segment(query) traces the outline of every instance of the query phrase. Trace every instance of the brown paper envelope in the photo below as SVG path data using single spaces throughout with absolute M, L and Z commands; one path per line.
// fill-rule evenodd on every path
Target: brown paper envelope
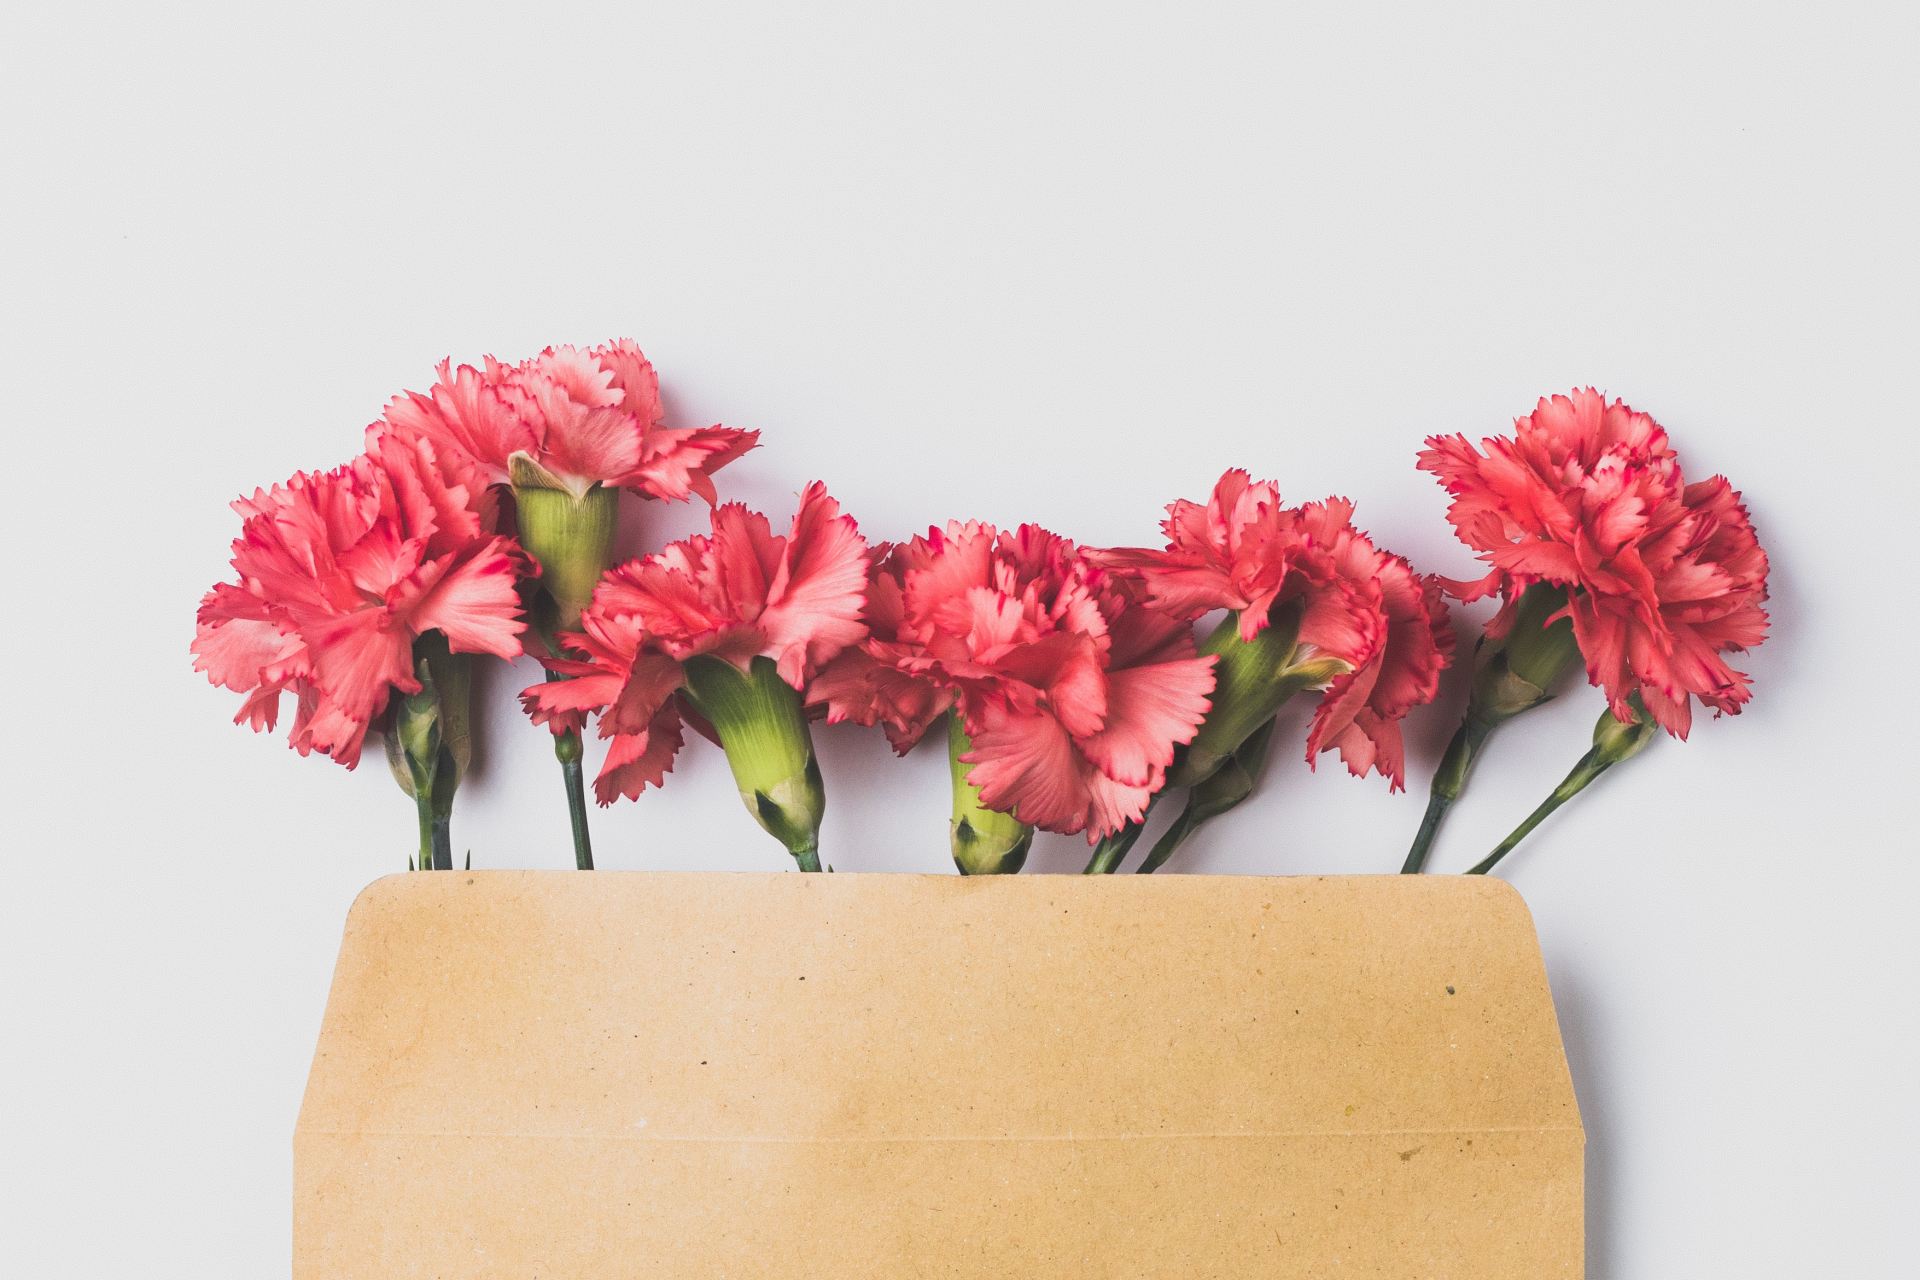
M 1524 904 L 1504 882 L 1483 877 L 944 876 L 473 872 L 395 876 L 370 887 L 352 911 L 296 1136 L 294 1275 L 315 1280 L 483 1277 L 1418 1277 L 1424 1280 L 1551 1280 L 1582 1275 L 1582 1131 L 1536 940 Z

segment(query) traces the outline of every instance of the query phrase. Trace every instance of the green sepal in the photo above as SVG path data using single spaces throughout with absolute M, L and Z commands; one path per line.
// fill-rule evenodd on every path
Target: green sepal
M 590 604 L 595 587 L 611 563 L 618 516 L 618 490 L 596 483 L 581 485 L 552 474 L 523 451 L 509 458 L 509 472 L 515 499 L 517 528 L 520 542 L 541 567 L 540 590 L 555 606 L 552 628 L 561 631 L 577 629 L 581 612 Z
M 747 672 L 722 659 L 699 655 L 686 662 L 683 696 L 712 727 L 726 753 L 742 801 L 758 823 L 785 846 L 804 870 L 818 870 L 818 841 L 825 803 L 824 787 L 799 694 L 780 677 L 775 662 L 763 656 L 754 657 Z
M 1268 626 L 1249 641 L 1239 638 L 1239 614 L 1229 614 L 1199 646 L 1200 653 L 1218 656 L 1211 708 L 1192 742 L 1182 749 L 1169 773 L 1169 786 L 1198 786 L 1230 763 L 1243 744 L 1272 723 L 1278 711 L 1294 694 L 1324 687 L 1350 668 L 1342 659 L 1301 652 L 1297 637 L 1302 615 L 1297 605 L 1276 606 Z
M 1034 828 L 1008 813 L 988 808 L 981 802 L 980 793 L 970 780 L 971 767 L 960 759 L 973 748 L 957 711 L 948 714 L 949 763 L 952 786 L 952 815 L 950 821 L 950 848 L 957 867 L 962 875 L 1018 873 L 1024 865 L 1033 842 Z
M 1535 583 L 1523 592 L 1507 636 L 1484 653 L 1476 671 L 1467 715 L 1490 728 L 1550 700 L 1552 687 L 1581 657 L 1570 618 L 1563 616 L 1546 621 L 1564 610 L 1568 599 L 1563 587 L 1548 583 Z

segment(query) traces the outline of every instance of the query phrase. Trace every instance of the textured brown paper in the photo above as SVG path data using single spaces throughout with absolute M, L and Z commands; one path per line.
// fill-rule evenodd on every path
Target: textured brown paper
M 1582 1131 L 1532 924 L 1517 894 L 1490 877 L 931 876 L 484 872 L 401 875 L 371 886 L 352 912 L 296 1137 L 294 1275 L 313 1280 L 497 1277 L 1403 1277 L 1430 1280 L 1548 1280 L 1582 1275 Z

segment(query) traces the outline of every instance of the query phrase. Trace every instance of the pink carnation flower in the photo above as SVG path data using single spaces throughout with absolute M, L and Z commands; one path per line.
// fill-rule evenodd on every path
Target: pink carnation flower
M 1182 621 L 1145 607 L 1076 545 L 1031 524 L 1005 534 L 986 524 L 955 522 L 892 549 L 874 571 L 868 594 L 871 637 L 833 662 L 810 686 L 810 701 L 826 706 L 829 720 L 884 725 L 897 750 L 909 749 L 949 709 L 959 715 L 973 745 L 961 757 L 984 805 L 1045 829 L 1101 838 L 1140 818 L 1180 745 L 1189 742 L 1209 707 L 1213 659 L 1197 657 L 1190 630 Z
M 412 642 L 425 631 L 440 631 L 452 652 L 518 657 L 524 625 L 515 583 L 524 563 L 513 541 L 487 533 L 477 490 L 445 477 L 431 442 L 388 439 L 349 465 L 326 473 L 305 473 L 233 504 L 244 522 L 231 554 L 237 581 L 216 585 L 201 602 L 193 648 L 196 670 L 246 697 L 236 721 L 265 731 L 274 728 L 283 691 L 297 696 L 289 742 L 300 754 L 323 753 L 350 767 L 357 763 L 367 730 L 386 707 L 393 692 L 417 693 Z
M 1653 718 L 1678 738 L 1688 734 L 1692 698 L 1732 715 L 1750 698 L 1749 679 L 1720 657 L 1761 643 L 1766 636 L 1767 561 L 1738 494 L 1722 476 L 1689 485 L 1664 430 L 1651 417 L 1590 388 L 1541 400 L 1533 414 L 1517 420 L 1514 437 L 1488 437 L 1477 450 L 1462 435 L 1432 437 L 1418 465 L 1437 476 L 1454 497 L 1448 514 L 1460 538 L 1493 567 L 1484 579 L 1452 586 L 1463 600 L 1499 593 L 1505 604 L 1487 630 L 1497 640 L 1513 625 L 1519 594 L 1539 581 L 1566 589 L 1569 618 L 1591 682 L 1605 690 L 1616 718 L 1630 723 L 1636 692 Z
M 710 475 L 755 446 L 759 433 L 723 427 L 665 428 L 656 372 L 635 343 L 622 338 L 594 348 L 556 347 L 514 366 L 486 358 L 481 369 L 442 361 L 436 385 L 427 393 L 407 392 L 391 400 L 375 433 L 391 430 L 424 435 L 445 453 L 456 453 L 477 465 L 490 483 L 509 484 L 511 460 L 520 453 L 546 475 L 548 486 L 582 496 L 596 484 L 628 488 L 652 497 L 679 500 L 697 492 L 711 504 L 716 497 Z
M 1325 664 L 1331 675 L 1313 719 L 1305 750 L 1310 765 L 1323 750 L 1336 749 L 1356 777 L 1377 769 L 1397 791 L 1404 785 L 1404 751 L 1399 722 L 1413 708 L 1433 700 L 1454 642 L 1437 584 L 1414 571 L 1405 559 L 1382 550 L 1352 524 L 1353 504 L 1342 498 L 1285 508 L 1273 483 L 1252 481 L 1245 471 L 1228 470 L 1204 505 L 1180 499 L 1168 506 L 1165 549 L 1121 548 L 1094 553 L 1110 568 L 1137 580 L 1152 604 L 1188 620 L 1217 609 L 1236 611 L 1238 639 L 1251 643 L 1282 610 L 1298 612 L 1297 647 L 1291 665 Z
M 731 502 L 713 510 L 711 536 L 695 536 L 609 571 L 582 617 L 582 631 L 562 637 L 565 648 L 582 656 L 547 660 L 550 669 L 569 678 L 534 686 L 521 695 L 536 722 L 600 712 L 599 733 L 612 741 L 594 790 L 601 805 L 661 784 L 681 744 L 687 662 L 697 657 L 715 658 L 748 672 L 757 657 L 770 660 L 782 682 L 801 690 L 822 664 L 867 634 L 861 617 L 870 552 L 852 520 L 817 481 L 804 490 L 789 534 L 775 536 L 766 517 Z

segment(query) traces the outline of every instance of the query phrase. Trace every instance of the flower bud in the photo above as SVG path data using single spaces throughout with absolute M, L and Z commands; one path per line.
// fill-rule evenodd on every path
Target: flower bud
M 471 765 L 471 656 L 449 653 L 444 637 L 437 631 L 422 634 L 414 643 L 416 677 L 422 687 L 419 693 L 394 698 L 389 731 L 383 735 L 390 770 L 403 792 L 413 798 L 415 766 L 447 774 L 437 781 L 450 795 Z
M 454 798 L 461 777 L 470 760 L 470 674 L 468 657 L 450 653 L 444 636 L 436 630 L 418 635 L 413 646 L 415 677 L 420 687 L 416 692 L 394 697 L 384 738 L 390 769 L 404 792 L 415 800 L 420 832 L 420 848 L 414 864 L 418 869 L 451 869 L 450 821 Z
M 1035 828 L 1007 813 L 987 808 L 981 803 L 979 790 L 970 781 L 971 767 L 960 758 L 973 749 L 957 710 L 948 716 L 949 753 L 953 800 L 949 847 L 960 873 L 966 875 L 1020 872 L 1030 851 Z
M 793 855 L 802 870 L 819 871 L 818 842 L 825 801 L 823 784 L 799 694 L 780 677 L 775 662 L 764 656 L 755 657 L 746 673 L 723 659 L 700 655 L 686 661 L 683 693 L 693 708 L 711 725 L 727 756 L 742 801 L 758 823 Z
M 618 490 L 594 482 L 583 490 L 546 470 L 523 451 L 511 456 L 509 464 L 520 542 L 541 568 L 541 587 L 556 605 L 555 630 L 576 630 L 581 613 L 590 602 L 596 584 L 610 566 L 617 520 Z
M 1655 735 L 1657 724 L 1644 712 L 1637 694 L 1630 699 L 1635 714 L 1633 720 L 1623 722 L 1615 716 L 1611 709 L 1603 712 L 1596 723 L 1593 735 L 1593 751 L 1602 768 L 1625 761 L 1640 752 Z

